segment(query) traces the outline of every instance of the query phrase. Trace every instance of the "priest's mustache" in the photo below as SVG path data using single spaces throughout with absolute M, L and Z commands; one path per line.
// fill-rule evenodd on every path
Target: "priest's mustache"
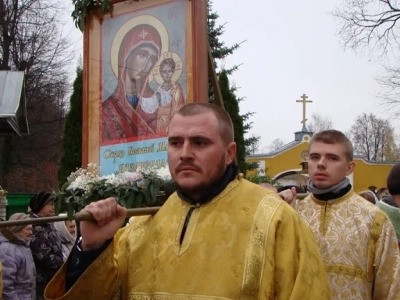
M 183 163 L 179 165 L 175 168 L 176 173 L 177 172 L 179 172 L 186 169 L 193 169 L 194 171 L 201 172 L 201 168 L 200 168 L 197 166 L 193 164 L 189 163 Z

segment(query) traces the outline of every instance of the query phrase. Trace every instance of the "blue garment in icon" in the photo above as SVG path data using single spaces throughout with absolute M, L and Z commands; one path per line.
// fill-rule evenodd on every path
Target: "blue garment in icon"
M 127 93 L 126 97 L 127 101 L 131 104 L 134 109 L 136 109 L 139 101 L 139 97 L 135 95 L 128 95 Z

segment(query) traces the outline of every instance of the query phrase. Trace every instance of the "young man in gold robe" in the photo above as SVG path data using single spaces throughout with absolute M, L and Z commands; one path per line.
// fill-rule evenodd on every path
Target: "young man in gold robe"
M 400 299 L 400 260 L 396 237 L 393 227 L 387 215 L 374 205 L 366 201 L 354 192 L 347 176 L 353 173 L 354 168 L 352 144 L 342 132 L 334 130 L 327 130 L 315 134 L 309 142 L 309 159 L 308 164 L 309 174 L 308 191 L 312 194 L 305 199 L 296 201 L 296 208 L 299 213 L 309 224 L 317 240 L 329 279 L 331 290 L 332 300 L 350 299 L 355 300 L 394 300 Z
M 67 262 L 49 284 L 45 293 L 46 299 L 160 299 L 274 299 L 279 300 L 330 299 L 328 281 L 316 242 L 305 221 L 275 193 L 242 179 L 234 162 L 236 151 L 232 122 L 228 114 L 218 106 L 204 103 L 193 103 L 181 107 L 171 121 L 168 136 L 168 164 L 178 191 L 171 196 L 155 216 L 147 217 L 136 217 L 132 224 L 122 229 L 127 211 L 112 198 L 90 204 L 84 209 L 93 214 L 96 223 L 84 222 L 80 223 L 81 239 L 73 250 Z

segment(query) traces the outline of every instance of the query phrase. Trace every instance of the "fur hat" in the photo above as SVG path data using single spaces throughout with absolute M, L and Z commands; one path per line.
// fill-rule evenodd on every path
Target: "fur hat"
M 400 163 L 396 163 L 392 168 L 387 178 L 387 187 L 391 195 L 400 195 Z
M 9 221 L 15 221 L 28 219 L 30 218 L 29 215 L 22 213 L 14 213 L 9 219 Z M 28 225 L 17 225 L 15 226 L 9 226 L 8 228 L 11 232 L 16 233 L 18 232 L 26 226 Z
M 32 212 L 34 213 L 38 213 L 45 205 L 51 201 L 54 201 L 54 196 L 50 193 L 42 191 L 40 191 L 40 192 L 33 196 L 30 201 L 29 206 Z

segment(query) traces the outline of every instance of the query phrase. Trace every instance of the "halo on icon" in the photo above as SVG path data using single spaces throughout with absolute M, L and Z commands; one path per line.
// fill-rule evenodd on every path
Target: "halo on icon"
M 149 15 L 141 15 L 128 20 L 119 28 L 113 40 L 111 47 L 111 66 L 114 74 L 118 79 L 118 56 L 122 40 L 129 31 L 133 28 L 139 25 L 147 24 L 155 28 L 158 32 L 160 36 L 161 40 L 161 53 L 168 52 L 169 46 L 169 36 L 166 28 L 162 22 L 157 18 L 153 16 Z
M 160 58 L 154 66 L 151 73 L 149 77 L 149 82 L 153 79 L 160 85 L 162 85 L 164 81 L 161 76 L 160 71 L 160 66 L 162 62 L 163 61 L 168 58 L 172 58 L 175 63 L 175 68 L 174 73 L 172 77 L 172 81 L 177 82 L 180 77 L 182 73 L 183 67 L 182 59 L 181 58 L 177 53 L 170 51 L 161 54 Z

